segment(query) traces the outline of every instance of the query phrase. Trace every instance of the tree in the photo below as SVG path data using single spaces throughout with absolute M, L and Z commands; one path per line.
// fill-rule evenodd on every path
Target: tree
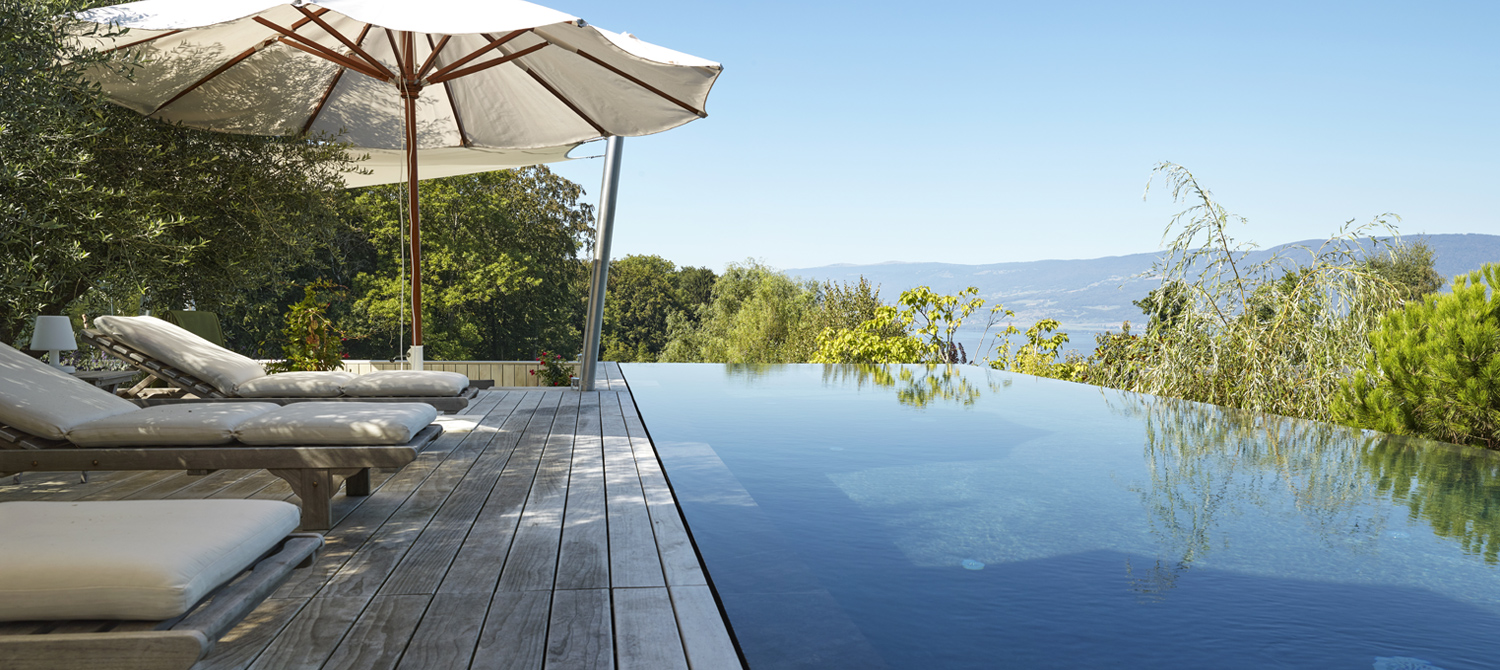
M 0 252 L 0 341 L 15 342 L 33 315 L 83 309 L 95 313 L 126 304 L 160 310 L 193 304 L 202 309 L 232 312 L 242 306 L 247 292 L 278 280 L 311 260 L 339 229 L 333 205 L 340 196 L 339 170 L 346 165 L 344 153 L 335 145 L 291 139 L 209 133 L 158 122 L 108 103 L 81 75 L 109 56 L 78 49 L 67 33 L 72 27 L 60 18 L 87 5 L 74 0 L 33 0 L 0 5 L 0 77 L 7 83 L 7 100 L 0 112 Z
M 540 166 L 423 181 L 421 188 L 422 208 L 424 345 L 433 360 L 525 360 L 542 351 L 576 351 L 580 349 L 587 266 L 579 257 L 591 236 L 592 208 L 577 201 L 584 194 L 581 188 Z M 402 259 L 406 248 L 404 186 L 384 185 L 360 189 L 346 215 L 350 226 L 362 232 L 363 241 L 355 252 L 365 258 L 364 269 L 353 278 L 353 307 L 338 323 L 350 336 L 349 351 L 354 357 L 389 358 L 405 355 L 398 343 L 409 340 L 409 289 Z
M 1371 338 L 1373 349 L 1366 357 L 1364 367 L 1342 386 L 1343 393 L 1335 407 L 1335 416 L 1349 424 L 1396 434 L 1417 435 L 1444 441 L 1500 449 L 1500 264 L 1486 264 L 1481 270 L 1455 278 L 1451 294 L 1428 294 L 1419 302 L 1409 302 L 1385 315 Z
M 1393 285 L 1403 303 L 1421 300 L 1423 296 L 1441 290 L 1446 282 L 1435 269 L 1433 251 L 1424 241 L 1418 241 L 1413 243 L 1399 243 L 1389 246 L 1385 254 L 1373 254 L 1363 262 L 1363 268 L 1375 276 Z
M 697 323 L 683 314 L 669 320 L 669 340 L 660 357 L 661 361 L 682 362 L 776 363 L 807 362 L 815 347 L 816 334 L 810 330 L 811 316 L 817 308 L 817 284 L 792 278 L 752 259 L 732 265 L 712 285 L 712 302 L 696 311 Z
M 603 360 L 618 361 L 654 361 L 666 344 L 668 333 L 668 318 L 674 313 L 683 311 L 685 307 L 676 280 L 677 270 L 674 264 L 658 256 L 630 255 L 611 263 L 602 336 Z

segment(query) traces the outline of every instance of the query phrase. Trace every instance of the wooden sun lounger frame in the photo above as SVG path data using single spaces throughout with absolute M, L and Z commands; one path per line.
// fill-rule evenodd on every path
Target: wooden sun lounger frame
M 269 402 L 283 405 L 296 402 L 419 402 L 431 405 L 440 411 L 451 413 L 464 409 L 485 384 L 473 383 L 457 396 L 356 397 L 343 396 L 329 397 L 241 398 L 224 394 L 212 385 L 186 371 L 173 367 L 105 334 L 95 330 L 84 329 L 77 335 L 90 345 L 128 364 L 146 374 L 146 378 L 121 394 L 143 406 L 191 402 L 216 401 L 242 401 Z M 140 393 L 156 379 L 160 379 L 169 386 L 180 389 L 180 393 L 196 397 L 162 397 L 140 398 Z
M 0 623 L 0 658 L 8 670 L 29 670 L 65 667 L 83 667 L 110 670 L 163 669 L 186 670 L 210 652 L 217 641 L 290 578 L 294 569 L 311 565 L 324 539 L 316 533 L 295 533 L 183 616 L 160 622 L 131 621 L 45 622 Z
M 369 467 L 398 468 L 414 460 L 421 450 L 443 433 L 437 423 L 424 427 L 404 445 L 367 445 L 253 446 L 236 443 L 214 446 L 80 447 L 64 441 L 48 440 L 0 423 L 0 473 L 114 470 L 185 470 L 198 475 L 221 469 L 264 469 L 289 483 L 301 502 L 301 529 L 306 530 L 328 530 L 331 526 L 331 499 L 343 481 L 348 496 L 362 496 L 370 494 Z

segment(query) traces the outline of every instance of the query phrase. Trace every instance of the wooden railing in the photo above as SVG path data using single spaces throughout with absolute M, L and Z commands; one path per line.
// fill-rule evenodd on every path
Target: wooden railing
M 472 380 L 493 380 L 496 386 L 539 386 L 539 377 L 530 373 L 540 368 L 540 364 L 534 361 L 424 361 L 424 369 L 429 370 L 458 372 L 467 376 Z M 360 374 L 380 370 L 396 370 L 409 369 L 405 363 L 376 360 L 344 360 L 344 369 L 355 374 Z M 568 368 L 576 375 L 576 363 L 567 363 Z

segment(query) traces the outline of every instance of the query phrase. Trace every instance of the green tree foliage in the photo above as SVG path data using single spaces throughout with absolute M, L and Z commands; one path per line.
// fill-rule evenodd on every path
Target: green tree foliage
M 7 100 L 0 111 L 0 251 L 0 341 L 14 342 L 34 314 L 86 309 L 96 313 L 114 304 L 140 304 L 158 310 L 194 304 L 200 309 L 231 313 L 243 306 L 247 291 L 278 280 L 309 261 L 339 228 L 334 209 L 345 159 L 338 147 L 287 139 L 208 133 L 157 122 L 106 102 L 80 74 L 106 56 L 77 50 L 66 37 L 67 26 L 57 18 L 87 5 L 73 0 L 30 0 L 0 4 L 0 76 L 7 84 Z
M 1190 204 L 1167 225 L 1168 252 L 1152 271 L 1163 283 L 1141 306 L 1153 321 L 1145 337 L 1110 339 L 1111 349 L 1087 371 L 1086 381 L 1123 389 L 1299 417 L 1328 418 L 1341 380 L 1364 360 L 1369 335 L 1381 313 L 1400 300 L 1393 284 L 1378 277 L 1363 263 L 1365 246 L 1380 243 L 1363 233 L 1376 225 L 1389 227 L 1381 216 L 1371 224 L 1342 231 L 1318 249 L 1293 248 L 1253 264 L 1246 258 L 1253 245 L 1235 243 L 1229 227 L 1245 221 L 1225 210 L 1187 169 L 1166 162 L 1156 168 L 1177 201 Z M 1293 253 L 1307 254 L 1295 263 Z
M 658 360 L 667 362 L 779 363 L 806 362 L 814 350 L 816 334 L 809 329 L 818 304 L 817 284 L 792 278 L 752 259 L 728 267 L 713 285 L 711 302 L 696 311 L 697 323 L 683 313 L 669 320 L 669 341 Z
M 1418 435 L 1444 441 L 1500 449 L 1500 264 L 1486 264 L 1481 270 L 1455 278 L 1451 294 L 1429 294 L 1383 316 L 1379 330 L 1371 335 L 1373 350 L 1366 357 L 1362 369 L 1343 385 L 1343 394 L 1335 408 L 1338 418 L 1350 424 L 1396 434 Z
M 432 360 L 525 360 L 542 351 L 576 351 L 580 347 L 587 268 L 580 256 L 591 236 L 592 208 L 579 202 L 583 190 L 543 166 L 422 181 L 421 187 L 424 347 Z M 363 269 L 353 277 L 353 306 L 339 323 L 349 334 L 352 357 L 392 358 L 404 355 L 398 342 L 409 342 L 409 276 L 403 272 L 403 258 L 409 243 L 405 233 L 406 204 L 403 185 L 383 185 L 359 190 L 347 212 L 348 223 L 364 237 L 351 251 L 363 259 Z
M 679 270 L 674 264 L 658 256 L 631 255 L 611 263 L 602 337 L 603 360 L 620 361 L 654 361 L 666 346 L 669 335 L 669 321 L 674 315 L 695 324 L 699 308 L 711 302 L 713 286 L 717 276 L 707 268 L 685 267 Z
M 323 371 L 336 370 L 343 367 L 342 336 L 327 314 L 332 301 L 343 297 L 343 289 L 325 280 L 318 280 L 305 285 L 303 299 L 289 307 L 285 317 L 283 352 L 286 360 L 266 366 L 270 372 L 300 371 Z
M 1385 254 L 1373 254 L 1362 262 L 1362 267 L 1372 275 L 1393 285 L 1403 302 L 1419 301 L 1426 295 L 1441 290 L 1445 283 L 1444 278 L 1435 270 L 1433 251 L 1425 242 L 1418 241 L 1390 247 Z

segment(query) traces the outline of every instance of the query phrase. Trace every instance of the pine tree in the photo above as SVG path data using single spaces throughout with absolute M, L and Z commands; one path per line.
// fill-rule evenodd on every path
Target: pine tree
M 1373 353 L 1367 358 L 1365 367 L 1344 384 L 1342 396 L 1335 410 L 1341 420 L 1356 426 L 1398 434 L 1418 435 L 1444 441 L 1500 449 L 1500 264 L 1487 264 L 1479 271 L 1455 277 L 1452 294 L 1430 294 L 1383 316 L 1380 330 L 1372 334 Z

